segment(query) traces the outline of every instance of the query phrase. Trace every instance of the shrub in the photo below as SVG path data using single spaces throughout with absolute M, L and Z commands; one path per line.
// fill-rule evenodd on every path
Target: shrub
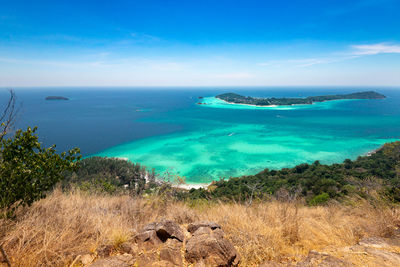
M 1 140 L 0 167 L 0 209 L 4 209 L 10 213 L 19 206 L 24 205 L 30 205 L 35 201 L 46 196 L 46 192 L 50 189 L 63 178 L 62 172 L 67 171 L 72 171 L 78 168 L 78 160 L 80 159 L 79 150 L 76 148 L 69 151 L 57 154 L 54 146 L 47 148 L 42 148 L 37 136 L 35 133 L 36 127 L 32 129 L 28 128 L 26 131 L 18 130 L 14 137 Z
M 318 195 L 313 198 L 309 201 L 309 204 L 313 206 L 320 205 L 326 203 L 330 198 L 328 193 L 322 193 Z

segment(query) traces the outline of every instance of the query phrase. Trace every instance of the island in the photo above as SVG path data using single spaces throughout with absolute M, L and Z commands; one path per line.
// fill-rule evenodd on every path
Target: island
M 48 96 L 44 99 L 47 100 L 70 100 L 66 97 L 60 96 Z
M 320 102 L 336 100 L 340 100 L 351 99 L 355 100 L 362 99 L 383 99 L 387 97 L 374 91 L 366 91 L 364 92 L 360 92 L 348 94 L 327 95 L 317 96 L 311 96 L 303 98 L 260 98 L 247 96 L 243 96 L 235 93 L 226 93 L 215 96 L 217 98 L 231 104 L 238 104 L 260 106 L 269 106 L 292 105 L 299 105 L 312 104 L 315 102 Z

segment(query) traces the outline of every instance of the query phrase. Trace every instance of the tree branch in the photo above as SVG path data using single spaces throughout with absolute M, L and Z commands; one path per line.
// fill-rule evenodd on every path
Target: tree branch
M 4 258 L 3 262 L 5 262 L 6 263 L 8 267 L 11 267 L 11 263 L 6 252 L 5 251 L 3 247 L 3 244 L 1 244 L 0 247 L 0 251 L 2 254 Z

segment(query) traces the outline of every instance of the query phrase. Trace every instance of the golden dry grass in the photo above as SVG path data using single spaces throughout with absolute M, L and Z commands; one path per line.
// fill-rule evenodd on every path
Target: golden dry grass
M 182 202 L 164 200 L 160 198 L 134 198 L 127 196 L 106 196 L 90 195 L 77 191 L 66 194 L 57 190 L 46 198 L 37 202 L 31 207 L 21 212 L 13 223 L 2 220 L 3 229 L 8 229 L 3 240 L 11 261 L 17 266 L 68 266 L 77 255 L 95 251 L 97 247 L 107 244 L 117 246 L 131 237 L 145 224 L 163 218 L 171 219 L 183 225 L 199 220 L 210 220 L 221 224 L 227 238 L 231 240 L 242 256 L 242 266 L 254 266 L 268 260 L 280 262 L 297 261 L 311 250 L 318 250 L 328 246 L 339 247 L 356 244 L 360 238 L 367 236 L 388 236 L 398 226 L 400 218 L 400 210 L 383 205 L 373 206 L 366 202 L 361 201 L 351 206 L 335 205 L 320 207 L 307 207 L 300 204 L 274 201 L 253 204 L 249 206 L 238 204 L 211 203 L 204 202 L 192 205 Z

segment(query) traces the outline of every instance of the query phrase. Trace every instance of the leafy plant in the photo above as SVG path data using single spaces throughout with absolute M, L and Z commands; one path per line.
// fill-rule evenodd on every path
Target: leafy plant
M 309 204 L 313 206 L 320 205 L 326 203 L 330 198 L 328 193 L 324 193 L 320 194 L 316 196 L 309 201 Z
M 4 209 L 11 212 L 20 205 L 30 205 L 35 201 L 45 197 L 47 192 L 55 186 L 63 177 L 63 172 L 77 170 L 80 157 L 80 150 L 76 148 L 60 154 L 56 154 L 55 145 L 48 148 L 42 148 L 41 144 L 38 140 L 38 136 L 35 133 L 37 129 L 28 127 L 26 131 L 18 130 L 13 137 L 1 140 L 0 161 L 0 209 Z

